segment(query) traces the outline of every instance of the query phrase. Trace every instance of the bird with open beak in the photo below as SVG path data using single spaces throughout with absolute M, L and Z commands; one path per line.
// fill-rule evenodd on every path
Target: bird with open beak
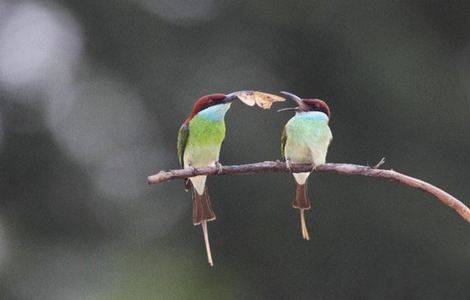
M 297 96 L 287 92 L 281 92 L 288 99 L 295 102 L 298 106 L 297 107 L 281 109 L 277 111 L 284 111 L 293 110 L 297 113 L 287 123 L 284 128 L 281 139 L 281 154 L 290 170 L 292 164 L 313 164 L 313 169 L 317 166 L 325 163 L 328 148 L 332 139 L 332 134 L 328 124 L 331 115 L 328 105 L 323 101 L 319 99 L 302 99 Z M 301 173 L 293 173 L 296 183 L 296 191 L 292 206 L 300 211 L 300 220 L 302 235 L 305 240 L 309 240 L 309 235 L 304 215 L 304 211 L 311 208 L 307 193 L 307 182 L 310 172 L 303 172 Z
M 221 166 L 219 162 L 219 156 L 222 143 L 225 137 L 225 125 L 224 118 L 233 101 L 237 99 L 250 106 L 256 105 L 265 109 L 270 108 L 272 103 L 278 101 L 284 101 L 285 99 L 281 97 L 256 91 L 239 91 L 227 95 L 223 94 L 212 94 L 204 96 L 196 101 L 190 114 L 180 128 L 177 141 L 178 154 L 180 163 L 183 168 L 191 167 L 195 168 L 215 166 L 221 170 Z M 206 184 L 206 176 L 193 176 L 186 180 L 186 189 L 192 191 L 193 207 L 193 224 L 202 226 L 208 261 L 212 267 L 213 261 L 209 242 L 207 222 L 216 218 L 211 205 Z

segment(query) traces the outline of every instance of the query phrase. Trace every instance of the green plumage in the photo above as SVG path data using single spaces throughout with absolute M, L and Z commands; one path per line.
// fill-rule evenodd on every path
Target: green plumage
M 317 165 L 322 164 L 325 162 L 327 151 L 332 138 L 332 134 L 328 125 L 328 118 L 324 114 L 316 112 L 309 112 L 305 113 L 299 113 L 288 121 L 285 127 L 281 141 L 281 149 L 283 158 L 290 160 L 293 163 L 313 163 Z
M 287 138 L 286 131 L 285 127 L 284 127 L 282 132 L 281 139 L 281 155 L 282 159 L 286 160 L 285 153 L 285 146 Z
M 185 168 L 189 162 L 193 167 L 201 167 L 210 165 L 219 160 L 219 155 L 222 143 L 225 137 L 225 122 L 222 120 L 212 120 L 199 116 L 195 116 L 185 128 L 181 127 L 178 141 L 178 149 L 180 156 L 180 160 Z
M 179 131 L 177 144 L 179 160 L 183 167 L 201 167 L 214 166 L 219 160 L 219 156 L 222 143 L 225 137 L 225 127 L 224 116 L 230 107 L 230 103 L 226 104 L 218 104 L 202 110 L 183 124 Z M 189 179 L 199 195 L 203 195 L 205 187 L 206 176 L 196 176 Z
M 178 157 L 181 167 L 185 168 L 184 167 L 183 159 L 184 149 L 185 149 L 189 134 L 189 127 L 187 124 L 183 124 L 180 128 L 178 134 L 177 141 L 177 145 Z

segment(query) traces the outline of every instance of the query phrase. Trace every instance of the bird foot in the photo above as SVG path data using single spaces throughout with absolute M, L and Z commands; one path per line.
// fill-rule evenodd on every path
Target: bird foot
M 223 169 L 222 166 L 219 161 L 217 161 L 215 162 L 215 166 L 217 169 L 217 174 L 219 174 L 219 175 L 223 173 Z
M 292 164 L 290 160 L 286 159 L 286 166 L 290 173 L 293 173 L 292 168 Z
M 188 167 L 192 169 L 192 174 L 193 176 L 197 176 L 197 172 L 198 172 L 197 168 L 196 168 L 192 166 Z

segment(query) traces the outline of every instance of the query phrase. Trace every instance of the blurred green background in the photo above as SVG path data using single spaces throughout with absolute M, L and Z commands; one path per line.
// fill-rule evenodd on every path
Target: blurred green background
M 290 207 L 295 185 L 289 174 L 265 174 L 237 177 L 212 177 L 208 180 L 217 220 L 209 225 L 215 263 L 213 269 L 207 264 L 200 227 L 192 226 L 190 194 L 184 192 L 181 180 L 148 187 L 146 177 L 160 169 L 177 168 L 176 133 L 197 98 L 208 93 L 255 89 L 274 92 L 281 90 L 326 100 L 332 109 L 331 127 L 334 137 L 327 161 L 374 164 L 384 155 L 388 160 L 385 166 L 436 184 L 470 205 L 468 174 L 470 167 L 470 16 L 470 1 L 325 1 L 133 0 L 90 0 L 34 1 L 0 0 L 0 299 L 470 299 L 470 233 L 468 223 L 428 194 L 392 183 L 364 178 L 322 174 L 310 176 L 310 197 L 314 208 L 307 214 L 312 241 L 302 241 L 298 225 L 298 212 Z M 228 132 L 220 160 L 225 165 L 280 159 L 279 141 L 282 128 L 292 114 L 251 108 L 236 102 L 226 117 Z

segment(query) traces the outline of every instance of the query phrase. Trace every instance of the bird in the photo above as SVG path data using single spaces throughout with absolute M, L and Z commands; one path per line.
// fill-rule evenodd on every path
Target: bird
M 331 115 L 329 106 L 323 100 L 317 99 L 303 99 L 293 94 L 286 92 L 280 92 L 288 99 L 297 103 L 298 107 L 280 109 L 280 111 L 296 110 L 295 115 L 286 124 L 283 130 L 281 141 L 281 156 L 286 162 L 288 169 L 291 170 L 292 164 L 312 164 L 312 171 L 318 166 L 325 163 L 328 149 L 333 137 L 329 126 L 329 122 Z M 303 239 L 308 240 L 310 239 L 304 215 L 305 210 L 309 210 L 311 207 L 307 192 L 307 181 L 311 172 L 293 173 L 296 184 L 295 196 L 291 205 L 300 211 L 300 222 Z
M 195 103 L 190 114 L 185 120 L 181 126 L 178 133 L 177 144 L 178 155 L 180 164 L 184 168 L 217 167 L 220 174 L 222 167 L 219 160 L 221 147 L 225 137 L 226 130 L 224 118 L 234 99 L 238 99 L 247 105 L 252 106 L 256 104 L 261 107 L 266 109 L 270 107 L 273 102 L 285 100 L 278 96 L 266 93 L 255 91 L 239 91 L 228 94 L 218 93 L 206 95 L 198 99 Z M 208 261 L 211 266 L 213 266 L 213 262 L 209 240 L 207 222 L 215 220 L 216 216 L 212 208 L 206 184 L 206 175 L 200 175 L 191 177 L 185 181 L 185 190 L 191 190 L 192 194 L 193 212 L 192 216 L 194 225 L 201 225 L 203 233 Z

